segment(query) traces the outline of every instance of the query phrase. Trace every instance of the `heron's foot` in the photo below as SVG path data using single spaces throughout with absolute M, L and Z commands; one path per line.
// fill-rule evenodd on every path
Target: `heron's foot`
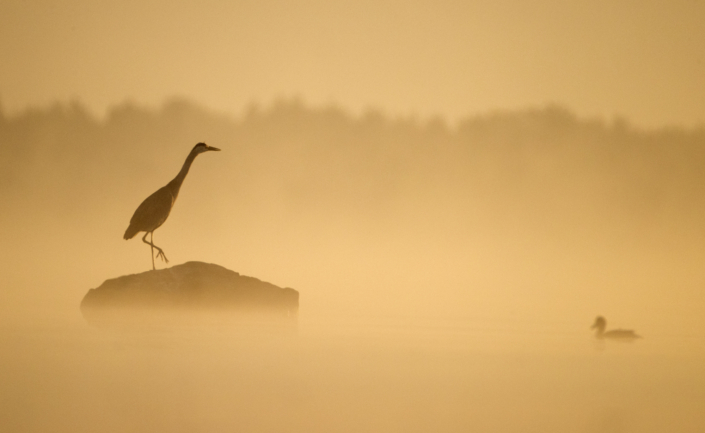
M 158 252 L 156 256 L 157 258 L 161 258 L 164 262 L 168 264 L 169 262 L 166 256 L 162 250 L 160 249 L 158 249 Z

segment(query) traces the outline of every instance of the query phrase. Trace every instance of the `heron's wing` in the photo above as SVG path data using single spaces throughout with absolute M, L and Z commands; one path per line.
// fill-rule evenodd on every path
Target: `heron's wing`
M 132 236 L 140 231 L 144 231 L 149 232 L 154 230 L 163 224 L 168 217 L 174 202 L 174 198 L 168 188 L 162 187 L 143 201 L 136 210 L 130 221 L 130 225 L 126 234 L 133 232 Z

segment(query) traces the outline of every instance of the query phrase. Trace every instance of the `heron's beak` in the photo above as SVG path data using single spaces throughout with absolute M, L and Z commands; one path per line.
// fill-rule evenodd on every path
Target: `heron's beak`
M 220 151 L 221 149 L 210 146 L 207 146 L 207 150 L 212 151 Z

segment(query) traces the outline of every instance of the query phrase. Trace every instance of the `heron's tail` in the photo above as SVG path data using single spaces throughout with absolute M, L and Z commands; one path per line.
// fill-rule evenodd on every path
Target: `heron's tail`
M 127 229 L 124 235 L 124 239 L 127 240 L 128 240 L 134 237 L 139 231 L 138 229 L 131 224 Z

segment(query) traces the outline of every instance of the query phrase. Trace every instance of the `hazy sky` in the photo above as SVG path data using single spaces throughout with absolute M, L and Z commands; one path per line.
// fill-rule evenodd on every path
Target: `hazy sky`
M 128 99 L 155 106 L 171 95 L 186 96 L 215 109 L 236 113 L 252 101 L 267 103 L 280 96 L 298 96 L 312 104 L 334 103 L 357 111 L 371 106 L 399 114 L 442 115 L 452 118 L 494 109 L 511 109 L 550 103 L 564 104 L 583 116 L 624 115 L 638 125 L 653 127 L 668 124 L 693 125 L 705 123 L 705 2 L 694 0 L 637 1 L 609 0 L 461 1 L 361 0 L 350 2 L 307 0 L 293 2 L 200 0 L 196 1 L 125 0 L 108 2 L 82 0 L 46 1 L 3 0 L 0 4 L 0 102 L 6 113 L 58 100 L 79 99 L 100 115 L 109 106 Z

